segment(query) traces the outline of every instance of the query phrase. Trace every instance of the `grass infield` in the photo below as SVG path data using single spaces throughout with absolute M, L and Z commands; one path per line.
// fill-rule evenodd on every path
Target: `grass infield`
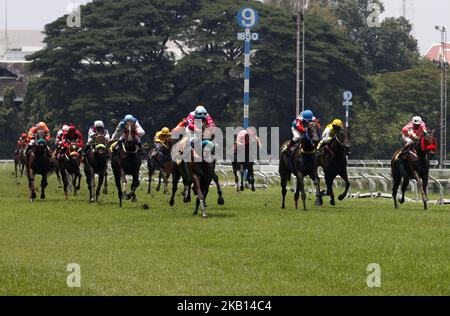
M 87 187 L 83 176 L 81 195 L 66 202 L 52 175 L 47 192 L 47 200 L 29 203 L 26 178 L 16 184 L 9 166 L 0 170 L 0 295 L 450 295 L 450 207 L 431 205 L 429 211 L 423 211 L 421 204 L 406 204 L 394 211 L 391 201 L 370 199 L 337 201 L 337 206 L 331 207 L 326 197 L 324 207 L 315 207 L 313 196 L 308 195 L 309 212 L 294 209 L 293 194 L 288 192 L 286 210 L 280 210 L 281 196 L 279 187 L 235 194 L 233 187 L 224 190 L 225 206 L 217 205 L 217 196 L 213 187 L 208 200 L 209 219 L 192 215 L 194 204 L 184 204 L 178 194 L 174 208 L 168 205 L 169 197 L 159 192 L 146 195 L 146 182 L 139 188 L 137 205 L 125 200 L 123 209 L 119 209 L 113 183 L 109 183 L 110 194 L 101 197 L 101 203 L 88 204 Z M 66 266 L 71 263 L 78 263 L 81 269 L 81 288 L 68 288 L 66 281 L 69 273 Z M 368 288 L 366 281 L 370 273 L 366 269 L 371 262 L 381 266 L 381 288 Z M 148 204 L 149 210 L 142 209 L 142 204 Z

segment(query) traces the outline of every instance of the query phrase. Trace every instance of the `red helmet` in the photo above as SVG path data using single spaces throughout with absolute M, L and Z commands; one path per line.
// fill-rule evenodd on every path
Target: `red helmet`
M 76 128 L 72 123 L 69 127 L 69 133 L 75 133 L 76 132 Z
M 21 136 L 21 138 L 26 138 L 27 136 L 27 134 L 26 133 L 22 133 Z

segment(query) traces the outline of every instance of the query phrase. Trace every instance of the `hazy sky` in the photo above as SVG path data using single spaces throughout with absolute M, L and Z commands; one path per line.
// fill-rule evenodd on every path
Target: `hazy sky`
M 407 0 L 407 17 L 414 23 L 414 33 L 419 42 L 421 52 L 425 53 L 432 43 L 440 41 L 440 34 L 434 28 L 435 25 L 445 25 L 450 28 L 450 0 Z M 50 22 L 67 12 L 67 8 L 74 1 L 70 0 L 8 0 L 8 24 L 10 29 L 31 29 L 35 30 L 42 29 L 45 24 Z M 403 0 L 384 0 L 386 11 L 385 16 L 398 16 L 402 14 L 402 4 Z M 0 28 L 4 30 L 4 5 L 6 0 L 0 0 L 1 5 L 0 14 Z M 77 0 L 78 3 L 84 4 L 92 0 Z

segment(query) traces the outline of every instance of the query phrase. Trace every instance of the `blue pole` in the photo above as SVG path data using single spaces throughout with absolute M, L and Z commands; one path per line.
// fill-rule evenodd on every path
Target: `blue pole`
M 245 69 L 244 80 L 244 115 L 243 126 L 246 130 L 249 126 L 249 117 L 250 95 L 250 63 L 251 37 L 251 33 L 250 28 L 246 28 L 245 31 L 246 36 L 245 43 L 245 58 L 244 65 Z

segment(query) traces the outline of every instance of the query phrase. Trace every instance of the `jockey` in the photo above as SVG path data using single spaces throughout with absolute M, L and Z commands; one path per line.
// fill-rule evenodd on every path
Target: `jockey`
M 165 127 L 160 131 L 158 131 L 155 135 L 154 139 L 154 143 L 156 150 L 153 151 L 150 157 L 151 160 L 158 153 L 158 149 L 162 146 L 168 148 L 169 143 L 171 138 L 171 133 L 169 129 L 170 128 Z
M 59 146 L 61 145 L 62 138 L 63 134 L 67 133 L 69 130 L 69 126 L 66 124 L 64 124 L 61 129 L 57 132 L 55 140 L 56 145 Z
M 326 127 L 322 135 L 322 139 L 319 143 L 317 149 L 318 150 L 320 150 L 322 146 L 327 144 L 330 143 L 333 138 L 337 135 L 342 132 L 344 127 L 343 122 L 339 119 L 334 119 L 333 122 L 326 126 Z
M 27 133 L 22 133 L 20 137 L 17 142 L 15 154 L 17 154 L 21 149 L 25 148 L 27 141 Z
M 87 146 L 88 146 L 94 141 L 96 136 L 104 136 L 106 141 L 108 142 L 110 141 L 110 137 L 109 132 L 105 127 L 103 121 L 99 120 L 98 120 L 96 121 L 95 121 L 93 126 L 89 129 L 88 133 L 88 137 Z
M 409 149 L 413 143 L 421 139 L 422 137 L 427 135 L 428 133 L 427 127 L 420 116 L 417 116 L 413 117 L 412 121 L 403 127 L 402 132 L 402 139 L 405 144 L 403 150 L 402 148 L 402 153 L 404 153 L 409 150 Z
M 306 129 L 305 126 L 309 124 L 311 122 L 317 122 L 319 125 L 319 120 L 316 118 L 311 110 L 304 110 L 296 119 L 292 124 L 291 130 L 292 130 L 293 137 L 290 141 L 288 145 L 283 148 L 283 152 L 287 151 L 289 149 L 295 144 L 296 144 L 302 139 L 305 134 Z M 320 124 L 319 127 L 320 129 Z
M 35 125 L 30 128 L 27 137 L 28 145 L 26 149 L 26 153 L 30 152 L 29 151 L 34 145 L 36 141 L 36 136 L 37 136 L 39 132 L 43 132 L 44 136 L 44 139 L 48 142 L 51 138 L 50 131 L 45 122 L 39 122 L 39 123 Z
M 235 143 L 234 150 L 236 150 L 237 146 L 241 146 L 246 145 L 252 140 L 255 140 L 260 147 L 262 146 L 259 138 L 256 134 L 256 132 L 254 128 L 250 128 L 242 130 L 237 134 Z
M 75 143 L 78 148 L 81 149 L 84 145 L 82 134 L 78 131 L 74 125 L 70 125 L 69 128 L 68 132 L 62 135 L 61 148 L 60 154 L 64 154 L 66 152 L 67 148 L 69 148 L 72 143 Z
M 196 133 L 201 131 L 195 125 L 195 120 L 202 120 L 202 131 L 204 131 L 207 139 L 212 139 L 214 135 L 215 131 L 215 124 L 211 116 L 203 105 L 198 105 L 194 111 L 189 114 L 185 120 L 179 123 L 173 132 L 176 132 L 180 130 L 181 126 L 185 127 L 185 131 L 186 135 L 183 139 L 180 144 L 180 153 L 182 153 L 184 148 L 185 143 L 190 139 L 191 145 L 196 139 Z
M 145 135 L 145 131 L 144 130 L 137 119 L 132 115 L 128 114 L 120 121 L 114 133 L 111 138 L 111 142 L 112 141 L 116 143 L 111 146 L 114 148 L 116 148 L 118 142 L 122 142 L 125 140 L 124 137 L 125 136 L 124 131 L 126 124 L 134 124 L 136 129 L 136 141 L 138 145 L 141 149 L 141 138 Z

